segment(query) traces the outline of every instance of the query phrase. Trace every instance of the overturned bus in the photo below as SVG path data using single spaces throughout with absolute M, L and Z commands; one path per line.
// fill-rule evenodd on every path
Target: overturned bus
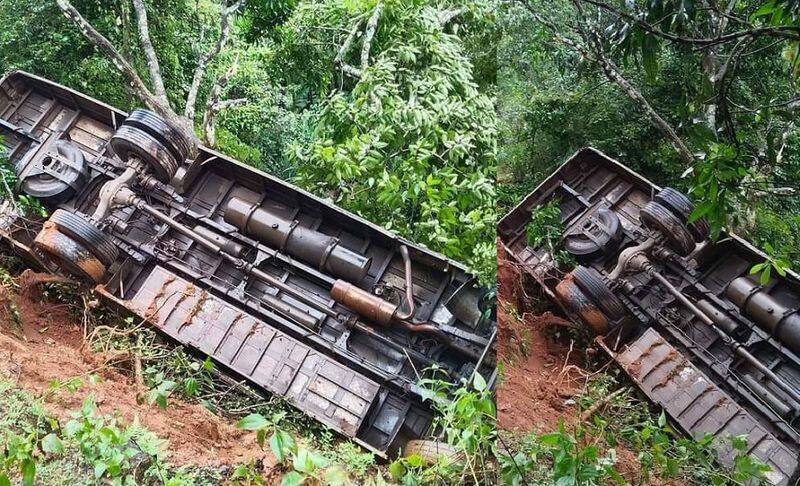
M 491 385 L 495 380 L 495 319 L 491 299 L 462 265 L 398 237 L 311 194 L 204 147 L 197 147 L 157 114 L 139 108 L 128 114 L 53 82 L 22 72 L 11 72 L 0 81 L 0 129 L 6 156 L 17 172 L 17 191 L 38 198 L 50 214 L 47 218 L 23 217 L 7 204 L 0 220 L 0 237 L 32 264 L 91 283 L 103 297 L 145 319 L 168 337 L 214 359 L 224 370 L 286 400 L 327 426 L 383 456 L 415 448 L 427 448 L 433 415 L 418 386 L 419 375 L 434 366 L 454 384 L 480 373 Z
M 771 467 L 768 478 L 773 484 L 791 484 L 797 479 L 800 437 L 800 279 L 797 274 L 773 275 L 765 285 L 760 285 L 758 275 L 750 275 L 753 266 L 766 260 L 766 255 L 738 236 L 724 233 L 715 241 L 710 241 L 707 221 L 689 219 L 694 207 L 689 197 L 671 188 L 661 188 L 595 149 L 579 150 L 498 223 L 498 236 L 506 251 L 543 292 L 571 318 L 590 327 L 597 335 L 597 340 L 648 397 L 661 407 L 681 430 L 697 438 L 711 434 L 719 462 L 730 467 L 736 455 L 731 436 L 747 435 L 747 451 Z M 534 210 L 555 200 L 559 206 L 563 230 L 558 249 L 571 255 L 567 268 L 555 262 L 550 248 L 530 246 L 525 230 Z

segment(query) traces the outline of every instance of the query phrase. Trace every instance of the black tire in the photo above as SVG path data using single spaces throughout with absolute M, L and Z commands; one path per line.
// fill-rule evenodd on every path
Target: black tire
M 617 249 L 623 235 L 623 228 L 616 213 L 602 206 L 593 214 L 597 221 L 595 228 L 587 228 L 583 225 L 564 236 L 564 247 L 570 253 L 581 259 L 590 260 L 610 253 Z M 597 230 L 599 226 L 600 231 L 596 231 L 589 234 L 592 229 Z
M 118 249 L 111 238 L 97 228 L 85 218 L 77 214 L 62 209 L 58 209 L 50 216 L 49 221 L 55 224 L 60 232 L 70 237 L 93 254 L 106 267 L 110 266 L 117 258 L 119 253 Z
M 437 462 L 441 456 L 449 458 L 452 462 L 457 463 L 463 461 L 464 457 L 464 453 L 451 445 L 441 441 L 433 440 L 409 440 L 403 450 L 402 457 L 408 457 L 412 455 L 418 455 L 428 464 L 433 464 Z
M 143 161 L 153 169 L 155 177 L 161 182 L 168 183 L 178 169 L 178 163 L 174 155 L 156 138 L 144 131 L 131 125 L 122 125 L 110 140 L 111 145 L 118 157 L 125 161 L 132 158 L 137 158 Z
M 152 136 L 161 142 L 172 154 L 180 164 L 187 159 L 193 148 L 193 142 L 189 141 L 179 130 L 157 114 L 148 110 L 137 108 L 132 111 L 123 123 L 123 125 L 129 125 L 137 128 Z
M 577 285 L 574 280 L 574 276 L 568 276 L 556 285 L 554 292 L 558 300 L 567 308 L 576 314 L 598 335 L 605 335 L 609 329 L 609 324 L 608 316 L 602 311 L 597 306 Z
M 701 242 L 708 238 L 710 230 L 707 220 L 705 218 L 701 218 L 691 223 L 688 223 L 689 217 L 694 210 L 694 205 L 688 197 L 679 191 L 669 187 L 664 187 L 654 198 L 655 201 L 663 206 L 680 218 L 682 222 L 686 223 L 690 233 L 696 242 Z
M 603 280 L 600 274 L 594 268 L 578 265 L 572 272 L 573 278 L 578 286 L 597 306 L 610 320 L 616 320 L 626 316 L 626 308 L 622 302 L 608 287 Z
M 695 249 L 695 241 L 686 224 L 682 221 L 678 217 L 665 207 L 653 200 L 647 203 L 640 211 L 639 218 L 642 224 L 648 229 L 659 232 L 665 237 L 670 248 L 681 256 L 687 256 Z
M 101 282 L 106 272 L 106 268 L 91 251 L 71 237 L 61 232 L 53 222 L 47 221 L 35 238 L 33 244 L 34 250 L 40 253 L 49 264 L 48 268 L 52 271 L 54 266 L 58 273 L 65 273 L 71 276 L 96 284 Z

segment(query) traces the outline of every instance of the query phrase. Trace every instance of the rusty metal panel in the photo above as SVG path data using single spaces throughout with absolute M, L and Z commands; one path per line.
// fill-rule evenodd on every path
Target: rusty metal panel
M 133 297 L 127 303 L 132 310 L 146 318 L 170 336 L 209 355 L 270 392 L 285 397 L 300 409 L 339 432 L 355 437 L 379 392 L 379 385 L 364 376 L 345 367 L 258 319 L 246 314 L 162 267 L 156 267 Z
M 720 462 L 726 466 L 731 466 L 736 452 L 732 449 L 730 437 L 744 434 L 748 436 L 749 453 L 760 459 L 772 468 L 767 478 L 775 485 L 787 485 L 792 472 L 798 467 L 798 458 L 773 435 L 761 426 L 755 418 L 735 402 L 661 336 L 656 330 L 649 328 L 622 352 L 616 354 L 615 358 L 647 396 L 664 409 L 666 413 L 686 431 L 698 439 L 707 434 L 714 436 L 712 446 L 716 451 Z

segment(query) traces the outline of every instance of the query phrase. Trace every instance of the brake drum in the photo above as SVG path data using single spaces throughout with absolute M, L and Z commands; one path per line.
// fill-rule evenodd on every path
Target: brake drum
M 58 140 L 53 144 L 53 149 L 38 160 L 34 162 L 32 167 L 26 168 L 26 172 L 20 181 L 20 188 L 25 194 L 38 198 L 44 205 L 52 207 L 70 199 L 83 188 L 88 179 L 88 167 L 83 154 L 74 144 L 67 140 Z M 18 175 L 23 171 L 18 170 Z

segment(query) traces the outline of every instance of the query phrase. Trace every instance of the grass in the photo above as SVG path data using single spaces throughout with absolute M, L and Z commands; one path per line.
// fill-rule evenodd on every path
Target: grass
M 716 463 L 710 437 L 695 440 L 687 437 L 671 428 L 664 413 L 651 410 L 650 405 L 631 388 L 621 384 L 620 379 L 609 372 L 599 374 L 589 382 L 585 393 L 575 399 L 578 410 L 585 410 L 617 390 L 622 389 L 598 411 L 585 421 L 572 424 L 562 423 L 556 431 L 542 435 L 531 434 L 509 438 L 508 450 L 499 456 L 502 477 L 505 484 L 584 486 L 607 484 L 628 484 L 619 467 L 618 451 L 624 448 L 635 454 L 639 466 L 634 477 L 626 478 L 634 485 L 647 485 L 659 480 L 673 480 L 688 486 L 762 484 L 768 467 L 746 453 L 746 439 L 742 437 L 730 437 L 731 445 L 737 452 L 734 468 L 729 471 Z

